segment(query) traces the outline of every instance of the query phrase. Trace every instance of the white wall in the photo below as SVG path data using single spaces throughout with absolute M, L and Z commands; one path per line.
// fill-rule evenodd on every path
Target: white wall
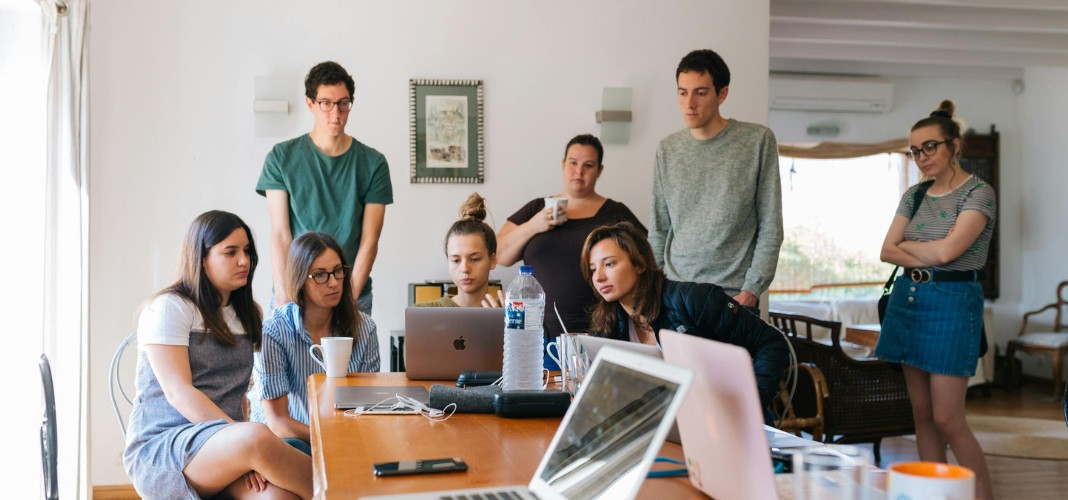
M 141 300 L 173 279 L 180 238 L 193 217 L 208 209 L 231 210 L 251 224 L 264 258 L 254 285 L 262 302 L 270 293 L 266 203 L 252 191 L 266 153 L 281 137 L 255 137 L 251 109 L 255 76 L 276 75 L 292 82 L 289 137 L 308 131 L 311 124 L 301 100 L 303 76 L 313 63 L 333 58 L 356 76 L 356 104 L 347 131 L 384 153 L 390 162 L 395 204 L 389 207 L 376 268 L 374 317 L 384 344 L 390 330 L 402 328 L 407 282 L 447 276 L 440 242 L 460 203 L 474 189 L 486 196 L 496 227 L 527 200 L 560 191 L 559 164 L 566 141 L 577 133 L 598 131 L 592 115 L 599 107 L 603 86 L 629 86 L 634 88 L 634 120 L 630 145 L 608 147 L 599 192 L 628 204 L 641 219 L 648 219 L 652 160 L 657 140 L 682 126 L 674 97 L 674 69 L 680 57 L 693 48 L 716 48 L 731 65 L 734 85 L 724 114 L 744 120 L 766 122 L 769 1 L 729 0 L 673 0 L 666 2 L 603 0 L 568 2 L 560 0 L 415 2 L 411 1 L 194 1 L 178 2 L 119 0 L 94 3 L 91 13 L 91 239 L 90 314 L 92 482 L 98 484 L 128 483 L 121 466 L 121 441 L 107 397 L 107 366 L 114 347 L 133 327 Z M 482 79 L 485 83 L 486 183 L 479 185 L 413 185 L 408 182 L 408 78 Z M 515 272 L 498 270 L 495 276 L 507 281 Z

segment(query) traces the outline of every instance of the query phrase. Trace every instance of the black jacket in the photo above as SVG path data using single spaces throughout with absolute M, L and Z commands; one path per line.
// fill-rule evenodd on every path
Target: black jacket
M 668 329 L 746 348 L 752 358 L 762 407 L 767 409 L 779 388 L 780 380 L 789 362 L 789 346 L 781 333 L 735 301 L 716 285 L 665 280 L 662 293 L 660 315 L 649 322 L 659 341 L 659 329 Z M 612 337 L 618 340 L 629 341 L 629 316 L 622 306 L 617 306 L 617 326 Z

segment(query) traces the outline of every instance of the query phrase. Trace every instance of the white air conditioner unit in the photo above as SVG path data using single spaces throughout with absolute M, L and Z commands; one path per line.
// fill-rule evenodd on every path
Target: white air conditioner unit
M 770 108 L 774 110 L 869 113 L 882 113 L 890 110 L 892 105 L 893 91 L 892 83 L 887 80 L 874 77 L 819 76 L 811 75 L 771 74 L 769 84 Z

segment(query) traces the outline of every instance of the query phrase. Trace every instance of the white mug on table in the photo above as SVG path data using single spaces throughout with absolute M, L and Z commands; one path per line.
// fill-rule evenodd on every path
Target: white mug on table
M 313 360 L 321 366 L 325 370 L 328 377 L 343 377 L 347 376 L 349 363 L 352 352 L 353 341 L 352 337 L 325 337 L 320 340 L 320 344 L 310 346 L 309 352 Z M 316 355 L 316 350 L 319 350 L 319 356 Z

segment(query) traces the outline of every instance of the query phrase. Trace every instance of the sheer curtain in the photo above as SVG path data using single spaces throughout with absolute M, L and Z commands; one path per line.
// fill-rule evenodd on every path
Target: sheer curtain
M 43 331 L 43 350 L 52 359 L 57 401 L 60 444 L 59 450 L 60 498 L 89 498 L 88 471 L 88 312 L 88 73 L 87 0 L 37 0 L 44 12 L 45 24 L 45 59 L 48 72 L 47 93 L 45 189 Z

